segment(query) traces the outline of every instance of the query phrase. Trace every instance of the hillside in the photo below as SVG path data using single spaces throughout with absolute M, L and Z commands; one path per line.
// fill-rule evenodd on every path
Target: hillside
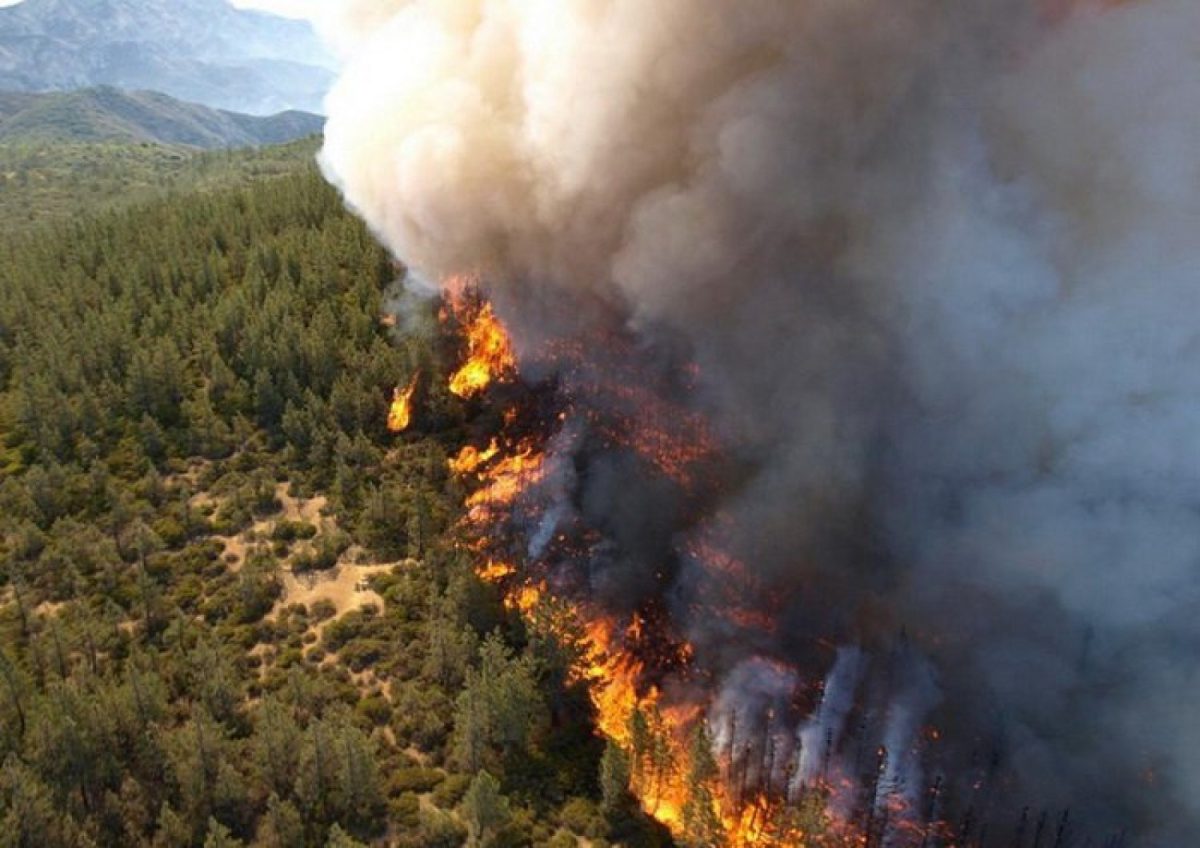
M 195 148 L 145 143 L 0 142 L 0 227 L 9 234 L 32 231 L 52 223 L 85 217 L 110 208 L 123 208 L 182 193 L 195 193 L 255 183 L 265 178 L 308 170 L 317 149 L 317 139 L 309 138 L 283 145 L 247 149 L 203 151 Z
M 26 0 L 18 5 L 0 9 L 0 88 L 30 91 L 65 90 L 106 84 L 128 89 L 151 89 L 217 108 L 264 115 L 294 108 L 317 112 L 332 77 L 329 58 L 307 24 L 256 12 L 235 9 L 222 0 Z
M 208 148 L 248 146 L 283 143 L 320 132 L 324 120 L 318 115 L 297 111 L 290 111 L 268 116 L 258 116 L 214 109 L 149 91 L 127 92 L 105 86 L 75 91 L 38 94 L 0 91 L 0 144 L 41 141 L 153 143 Z
M 463 554 L 455 529 L 462 515 L 463 484 L 447 473 L 447 459 L 463 449 L 475 417 L 498 415 L 453 397 L 445 388 L 462 340 L 436 324 L 437 302 L 413 308 L 401 333 L 380 317 L 397 269 L 303 155 L 298 169 L 246 179 L 254 152 L 221 152 L 234 182 L 100 214 L 0 240 L 0 542 L 0 828 L 5 844 L 46 846 L 260 846 L 264 848 L 453 847 L 468 839 L 495 846 L 666 845 L 669 839 L 630 800 L 595 734 L 575 648 L 525 624 Z M 395 436 L 386 427 L 391 389 L 420 374 L 420 407 L 410 432 Z

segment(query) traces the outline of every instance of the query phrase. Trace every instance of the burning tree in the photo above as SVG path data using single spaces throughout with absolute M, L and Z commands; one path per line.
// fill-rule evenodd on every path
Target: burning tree
M 508 608 L 525 618 L 532 638 L 553 647 L 568 680 L 588 686 L 598 731 L 607 739 L 600 772 L 607 807 L 614 811 L 628 789 L 646 812 L 669 827 L 684 844 L 743 846 L 909 844 L 935 845 L 936 825 L 899 806 L 895 779 L 880 758 L 873 773 L 856 771 L 835 752 L 835 738 L 851 709 L 860 673 L 858 654 L 846 654 L 855 662 L 836 664 L 813 726 L 824 728 L 816 738 L 806 730 L 793 745 L 771 707 L 730 713 L 704 688 L 707 671 L 696 663 L 693 647 L 675 633 L 653 594 L 622 616 L 593 597 L 579 571 L 608 544 L 599 530 L 563 508 L 565 460 L 619 449 L 684 493 L 702 490 L 697 480 L 712 475 L 718 449 L 702 421 L 681 412 L 670 430 L 671 406 L 652 385 L 592 383 L 597 376 L 581 362 L 581 373 L 544 387 L 515 385 L 484 397 L 506 404 L 501 431 L 484 434 L 483 446 L 469 444 L 449 461 L 449 471 L 469 485 L 462 534 L 478 578 L 501 588 Z M 541 709 L 521 693 L 534 693 L 534 668 L 488 641 L 479 672 L 470 672 L 457 709 L 456 757 L 470 769 L 485 766 L 496 751 L 525 744 Z M 684 554 L 705 563 L 714 580 L 713 612 L 740 628 L 773 627 L 771 621 L 750 611 L 765 606 L 754 583 L 724 584 L 731 576 L 746 578 L 745 567 L 710 541 L 690 545 Z M 783 694 L 794 699 L 799 679 L 796 670 L 778 658 L 761 667 Z M 489 307 L 465 313 L 494 333 L 502 327 Z M 465 327 L 468 351 L 476 332 L 469 320 Z M 724 715 L 726 724 L 715 739 L 711 727 Z M 794 703 L 785 699 L 778 708 L 794 713 Z
M 713 743 L 704 722 L 699 722 L 693 730 L 688 748 L 688 764 L 686 782 L 686 801 L 682 811 L 682 830 L 684 843 L 697 848 L 723 844 L 726 839 L 726 830 L 719 814 L 717 800 L 719 769 L 713 750 Z
M 721 772 L 714 798 L 734 844 L 819 838 L 779 834 L 783 811 L 823 802 L 826 845 L 972 845 L 1010 838 L 1009 810 L 1038 799 L 1083 804 L 1102 829 L 1133 818 L 1151 841 L 1185 844 L 1200 828 L 1195 782 L 1178 754 L 1191 723 L 1166 705 L 1193 700 L 1195 559 L 1200 542 L 1193 483 L 1200 466 L 1195 430 L 1194 309 L 1197 162 L 1195 3 L 875 0 L 847 3 L 710 0 L 635 2 L 514 3 L 495 0 L 344 4 L 343 37 L 361 49 L 331 105 L 323 162 L 353 203 L 420 279 L 440 282 L 461 304 L 464 279 L 480 280 L 495 306 L 463 306 L 466 346 L 449 387 L 494 414 L 475 431 L 468 545 L 514 610 L 530 616 L 549 593 L 576 606 L 596 656 L 580 676 L 590 683 L 600 731 L 624 744 L 630 712 L 661 716 L 671 743 L 635 752 L 632 777 L 646 808 L 680 829 L 690 729 L 707 720 Z M 398 65 L 380 85 L 380 64 L 423 56 L 420 74 Z M 1170 777 L 1151 790 L 1137 776 L 1163 761 Z M 277 411 L 268 378 L 256 392 L 263 417 Z M 519 331 L 517 346 L 506 342 L 502 318 Z M 1079 708 L 1102 692 L 1105 709 Z

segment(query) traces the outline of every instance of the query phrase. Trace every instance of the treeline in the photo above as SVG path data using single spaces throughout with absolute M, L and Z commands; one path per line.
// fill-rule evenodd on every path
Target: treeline
M 0 252 L 0 846 L 424 846 L 485 845 L 666 844 L 665 833 L 639 815 L 623 790 L 601 791 L 601 757 L 586 694 L 568 673 L 580 650 L 568 639 L 527 628 L 475 573 L 453 536 L 463 492 L 446 474 L 446 456 L 461 447 L 469 410 L 442 389 L 453 355 L 431 335 L 397 337 L 379 318 L 396 267 L 310 166 L 251 186 L 173 199 L 5 239 Z M 293 602 L 287 587 L 319 586 L 324 573 L 360 568 L 380 603 Z M 421 372 L 420 409 L 414 432 L 396 437 L 385 429 L 391 388 Z M 297 517 L 284 501 L 324 507 Z
M 251 149 L 202 151 L 187 147 L 152 143 L 67 141 L 49 143 L 44 140 L 0 140 L 0 223 L 6 233 L 31 231 L 52 222 L 69 220 L 92 211 L 143 204 L 168 195 L 248 184 L 275 176 L 297 173 L 309 167 L 307 160 L 317 149 L 317 139 L 307 139 L 284 145 Z

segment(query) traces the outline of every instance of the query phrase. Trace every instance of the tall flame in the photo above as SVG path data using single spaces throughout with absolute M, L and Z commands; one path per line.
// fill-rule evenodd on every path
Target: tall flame
M 460 397 L 469 398 L 479 394 L 495 381 L 509 380 L 515 374 L 516 360 L 510 338 L 495 314 L 492 305 L 485 301 L 473 305 L 461 296 L 452 301 L 452 309 L 466 324 L 466 338 L 467 358 L 460 368 L 451 376 L 449 386 L 451 392 Z
M 488 448 L 481 450 L 472 445 L 465 446 L 457 456 L 448 461 L 448 466 L 451 472 L 460 476 L 475 474 L 481 466 L 485 465 L 497 456 L 500 449 L 496 439 L 492 439 Z
M 387 426 L 390 431 L 396 433 L 404 432 L 411 425 L 413 412 L 412 403 L 420 372 L 415 372 L 405 388 L 397 386 L 394 390 L 392 402 L 389 411 Z
M 582 649 L 572 678 L 586 686 L 596 714 L 596 732 L 623 749 L 631 761 L 630 790 L 646 813 L 681 838 L 688 838 L 694 820 L 707 814 L 723 832 L 715 844 L 732 848 L 822 848 L 872 846 L 872 832 L 882 832 L 873 819 L 862 823 L 831 811 L 851 808 L 855 784 L 832 774 L 809 786 L 791 787 L 790 777 L 754 782 L 748 775 L 764 766 L 773 774 L 773 748 L 753 749 L 731 728 L 721 743 L 709 742 L 714 765 L 698 790 L 693 747 L 695 738 L 707 739 L 709 703 L 660 691 L 649 668 L 660 663 L 678 670 L 680 680 L 697 675 L 691 645 L 676 639 L 664 648 L 649 635 L 653 629 L 639 613 L 620 620 L 575 597 L 564 606 L 547 577 L 504 547 L 506 534 L 496 532 L 517 500 L 549 477 L 541 438 L 507 432 L 520 426 L 517 408 L 504 414 L 505 430 L 484 448 L 468 445 L 447 462 L 450 472 L 471 485 L 464 525 L 467 547 L 477 559 L 476 575 L 500 589 L 506 607 L 522 616 L 529 625 L 576 644 Z M 461 297 L 454 300 L 455 315 L 465 318 L 469 359 L 452 380 L 451 388 L 464 397 L 483 390 L 493 379 L 515 377 L 515 364 L 506 332 L 486 302 L 471 308 Z M 630 426 L 634 450 L 666 476 L 684 483 L 691 478 L 690 469 L 715 449 L 703 427 L 663 413 L 646 417 L 674 421 L 676 434 L 663 427 Z M 940 834 L 939 824 L 920 825 L 892 796 L 869 805 L 894 823 L 892 833 L 904 833 L 914 846 Z M 713 546 L 699 545 L 691 553 L 719 578 L 714 583 L 739 585 L 752 594 L 743 565 Z M 627 407 L 646 409 L 650 403 L 633 387 L 607 387 L 605 392 L 629 395 Z M 721 605 L 735 620 L 749 615 L 732 595 Z M 764 621 L 735 622 L 760 629 Z

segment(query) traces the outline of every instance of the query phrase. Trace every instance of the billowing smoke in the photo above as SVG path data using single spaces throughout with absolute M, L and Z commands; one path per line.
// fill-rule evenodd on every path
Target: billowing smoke
M 388 245 L 423 278 L 477 274 L 528 347 L 548 328 L 616 320 L 644 336 L 683 340 L 700 367 L 699 398 L 744 472 L 720 508 L 726 543 L 780 605 L 774 654 L 803 653 L 824 639 L 830 684 L 796 743 L 842 732 L 855 687 L 869 687 L 866 655 L 904 654 L 908 672 L 880 726 L 897 739 L 934 720 L 975 768 L 1001 772 L 1011 804 L 1062 809 L 1104 831 L 1126 827 L 1145 846 L 1192 845 L 1200 822 L 1200 316 L 1200 5 L 1192 0 L 1150 0 L 1052 15 L 1029 0 L 352 0 L 329 4 L 324 23 L 347 62 L 329 100 L 323 167 Z M 700 652 L 731 649 L 681 608 L 680 624 Z M 732 681 L 752 675 L 750 654 L 722 659 Z M 916 766 L 901 749 L 888 765 L 887 781 Z M 615 511 L 629 486 L 607 488 Z

